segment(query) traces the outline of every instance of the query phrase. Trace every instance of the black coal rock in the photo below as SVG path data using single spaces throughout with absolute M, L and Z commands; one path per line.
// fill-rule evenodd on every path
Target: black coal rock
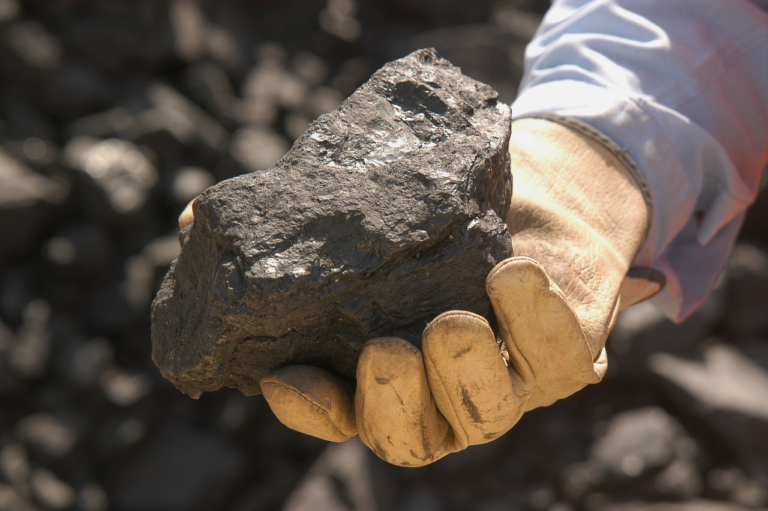
M 167 274 L 152 307 L 153 358 L 165 377 L 194 398 L 223 386 L 239 388 L 247 395 L 260 393 L 259 380 L 272 370 L 291 364 L 312 364 L 352 379 L 363 343 L 376 336 L 399 336 L 419 346 L 423 327 L 439 313 L 456 308 L 486 314 L 490 306 L 483 283 L 492 266 L 512 255 L 511 238 L 503 220 L 508 210 L 513 188 L 507 155 L 511 121 L 510 110 L 490 87 L 467 77 L 429 48 L 387 64 L 334 111 L 313 122 L 288 153 L 271 168 L 224 181 L 204 192 L 194 203 L 195 222 L 181 232 L 182 253 Z

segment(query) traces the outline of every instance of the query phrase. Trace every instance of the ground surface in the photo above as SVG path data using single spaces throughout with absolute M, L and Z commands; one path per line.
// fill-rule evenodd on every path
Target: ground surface
M 676 328 L 642 305 L 625 312 L 609 342 L 611 368 L 605 381 L 549 408 L 527 414 L 515 429 L 498 441 L 451 456 L 425 469 L 403 469 L 385 465 L 354 441 L 335 446 L 288 431 L 275 420 L 261 397 L 247 398 L 236 391 L 220 391 L 192 401 L 163 379 L 150 360 L 149 303 L 178 248 L 176 218 L 187 201 L 214 182 L 271 165 L 315 117 L 334 108 L 380 65 L 420 47 L 432 46 L 471 76 L 494 86 L 508 103 L 513 100 L 521 72 L 523 49 L 547 7 L 547 1 L 494 2 L 377 0 L 356 8 L 350 0 L 257 2 L 37 1 L 0 0 L 0 510 L 66 509 L 99 510 L 373 510 L 724 511 L 768 508 L 768 263 L 768 200 L 764 196 L 751 212 L 741 240 L 712 299 L 686 323 Z

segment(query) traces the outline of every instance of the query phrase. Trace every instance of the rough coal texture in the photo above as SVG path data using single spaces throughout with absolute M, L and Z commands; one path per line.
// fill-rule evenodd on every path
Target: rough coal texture
M 484 288 L 485 277 L 495 264 L 512 255 L 510 235 L 503 221 L 511 200 L 512 185 L 507 155 L 510 132 L 510 112 L 491 87 L 467 77 L 430 48 L 385 65 L 337 109 L 314 122 L 283 158 L 270 169 L 227 180 L 207 190 L 195 203 L 195 223 L 181 233 L 182 252 L 165 279 L 153 305 L 153 357 L 165 377 L 192 397 L 229 385 L 249 395 L 260 393 L 259 380 L 272 370 L 291 364 L 313 364 L 352 379 L 363 343 L 372 337 L 398 335 L 419 346 L 425 324 L 440 313 L 453 308 L 487 314 L 490 305 Z

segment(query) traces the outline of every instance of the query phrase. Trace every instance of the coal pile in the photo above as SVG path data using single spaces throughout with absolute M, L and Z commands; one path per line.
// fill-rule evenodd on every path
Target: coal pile
M 765 222 L 766 197 L 759 199 L 718 288 L 702 309 L 677 328 L 643 304 L 624 313 L 609 343 L 610 369 L 605 381 L 553 406 L 527 414 L 511 432 L 495 442 L 459 453 L 423 469 L 403 469 L 383 464 L 355 440 L 334 446 L 290 431 L 276 421 L 262 399 L 223 389 L 193 401 L 164 380 L 151 361 L 149 305 L 179 248 L 176 218 L 187 202 L 213 183 L 273 165 L 316 117 L 335 108 L 384 63 L 430 46 L 470 76 L 494 87 L 506 103 L 512 102 L 522 71 L 522 51 L 550 2 L 535 0 L 492 1 L 406 0 L 300 2 L 80 1 L 0 0 L 0 510 L 355 510 L 738 511 L 768 508 L 768 363 L 767 344 L 768 229 Z

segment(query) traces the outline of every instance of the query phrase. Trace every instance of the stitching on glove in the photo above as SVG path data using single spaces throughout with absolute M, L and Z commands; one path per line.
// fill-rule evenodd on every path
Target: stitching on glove
M 331 419 L 329 411 L 324 407 L 318 403 L 314 402 L 301 392 L 295 388 L 291 386 L 285 384 L 281 382 L 273 381 L 268 381 L 261 384 L 264 385 L 275 385 L 290 390 L 293 394 L 297 395 L 311 405 L 317 408 L 323 412 L 328 419 L 328 421 L 340 434 L 349 436 L 348 434 L 343 432 L 333 420 Z

